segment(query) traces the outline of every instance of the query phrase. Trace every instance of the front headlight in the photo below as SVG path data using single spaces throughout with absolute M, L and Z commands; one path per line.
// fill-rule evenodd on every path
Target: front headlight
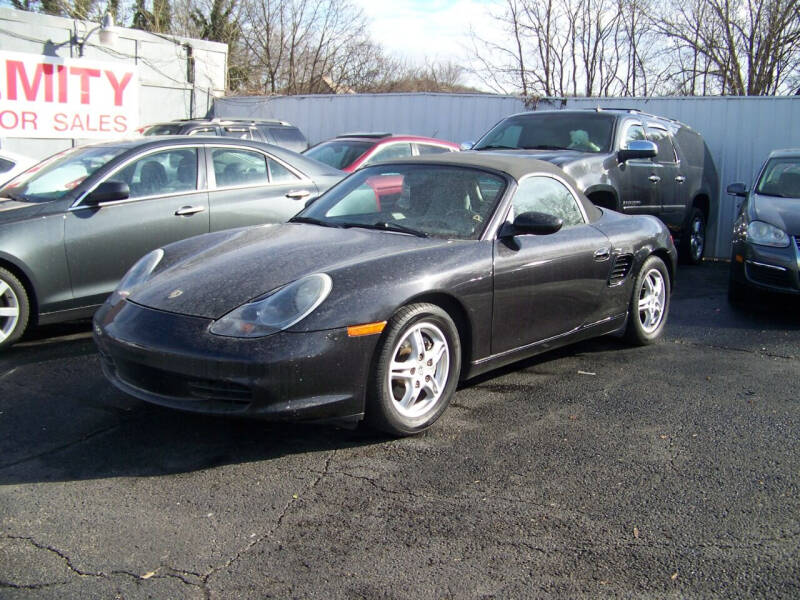
M 119 283 L 109 299 L 111 304 L 115 304 L 130 295 L 133 289 L 148 279 L 164 256 L 164 250 L 159 248 L 147 254 L 134 264 Z
M 747 240 L 756 244 L 775 247 L 784 247 L 788 246 L 790 242 L 789 237 L 786 232 L 770 224 L 759 221 L 752 221 L 747 228 Z
M 323 302 L 332 289 L 332 280 L 326 273 L 317 273 L 299 279 L 283 287 L 263 298 L 239 307 L 215 321 L 209 329 L 211 333 L 222 336 L 245 338 L 262 337 L 289 328 L 307 316 Z

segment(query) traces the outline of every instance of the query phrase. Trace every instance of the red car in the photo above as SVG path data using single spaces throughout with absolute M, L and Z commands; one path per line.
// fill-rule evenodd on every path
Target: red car
M 395 135 L 388 133 L 353 133 L 341 135 L 320 143 L 307 150 L 302 154 L 346 172 L 353 172 L 362 167 L 380 161 L 423 155 L 459 151 L 459 145 L 444 140 L 408 135 Z

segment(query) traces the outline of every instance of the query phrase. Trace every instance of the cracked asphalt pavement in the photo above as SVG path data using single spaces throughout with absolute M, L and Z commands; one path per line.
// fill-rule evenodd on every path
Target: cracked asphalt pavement
M 211 419 L 149 406 L 119 393 L 103 380 L 87 323 L 45 328 L 0 357 L 0 598 L 202 598 L 661 598 L 796 598 L 800 596 L 800 322 L 797 300 L 766 299 L 738 310 L 726 303 L 727 264 L 708 263 L 680 269 L 664 342 L 635 349 L 612 337 L 589 341 L 518 364 L 461 386 L 445 416 L 428 432 L 405 440 L 326 426 L 283 425 Z

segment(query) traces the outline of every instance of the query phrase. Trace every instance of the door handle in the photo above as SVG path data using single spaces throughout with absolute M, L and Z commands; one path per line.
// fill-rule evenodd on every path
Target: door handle
M 675 177 L 675 181 L 680 184 L 684 183 L 686 179 L 686 177 L 680 175 Z
M 294 190 L 288 192 L 285 196 L 288 198 L 296 200 L 301 200 L 306 198 L 310 196 L 311 192 L 307 190 Z
M 610 255 L 610 248 L 600 248 L 594 252 L 594 260 L 599 262 L 604 261 L 609 259 Z
M 204 211 L 206 207 L 198 206 L 184 206 L 177 210 L 173 213 L 177 216 L 187 216 L 195 214 Z
M 661 178 L 659 176 L 655 175 L 652 175 L 647 178 L 653 183 L 657 183 L 660 182 Z

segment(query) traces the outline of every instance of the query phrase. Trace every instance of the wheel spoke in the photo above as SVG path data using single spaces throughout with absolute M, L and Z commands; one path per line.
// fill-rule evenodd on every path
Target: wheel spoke
M 445 344 L 441 342 L 436 342 L 431 350 L 427 354 L 426 359 L 431 359 L 434 366 L 438 366 L 439 362 L 441 361 L 447 350 L 447 348 Z
M 4 295 L 6 291 L 10 289 L 8 285 L 5 281 L 1 280 L 0 281 L 0 297 Z
M 411 372 L 415 365 L 415 363 L 410 363 L 410 361 L 404 361 L 400 362 L 394 361 L 390 364 L 391 379 L 409 380 L 413 378 L 413 374 Z
M 426 353 L 425 345 L 421 330 L 418 328 L 413 331 L 411 338 L 411 344 L 414 355 L 412 358 L 415 360 L 420 357 L 424 357 Z
M 406 387 L 406 391 L 403 397 L 399 402 L 400 406 L 407 410 L 411 409 L 416 403 L 419 398 L 421 388 L 415 388 L 410 382 Z
M 19 311 L 18 307 L 13 306 L 9 307 L 0 307 L 0 317 L 16 317 L 19 315 Z

